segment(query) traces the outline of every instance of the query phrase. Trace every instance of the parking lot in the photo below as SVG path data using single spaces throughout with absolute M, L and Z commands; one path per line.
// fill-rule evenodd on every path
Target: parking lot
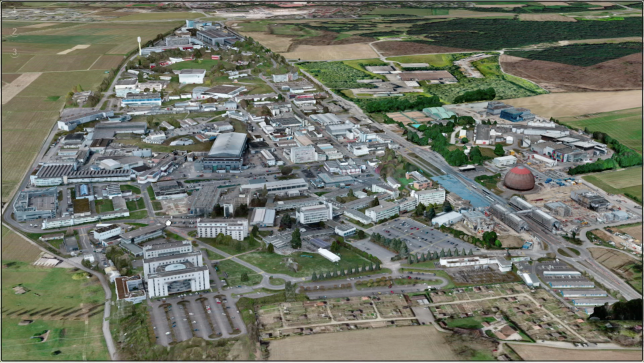
M 410 252 L 415 253 L 439 252 L 443 249 L 448 250 L 457 248 L 461 253 L 463 248 L 469 253 L 470 248 L 475 252 L 479 249 L 473 245 L 466 242 L 409 218 L 400 218 L 384 223 L 372 228 L 371 231 L 378 233 L 388 238 L 398 238 L 407 243 Z
M 228 304 L 225 296 L 211 294 L 180 296 L 169 298 L 164 302 L 153 302 L 152 320 L 158 343 L 167 347 L 173 341 L 178 342 L 187 340 L 193 337 L 198 337 L 210 340 L 233 335 L 241 332 L 241 319 L 234 304 Z

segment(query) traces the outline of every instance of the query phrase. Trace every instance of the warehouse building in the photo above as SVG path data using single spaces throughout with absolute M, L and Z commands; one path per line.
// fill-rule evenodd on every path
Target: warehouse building
M 345 123 L 334 124 L 330 124 L 326 126 L 326 131 L 330 134 L 337 137 L 338 136 L 343 136 L 349 131 L 355 127 L 355 124 L 352 123 L 348 121 L 343 122 Z
M 179 78 L 179 84 L 203 84 L 206 71 L 205 69 L 183 69 L 178 72 Z
M 561 279 L 556 280 L 550 280 L 546 281 L 548 285 L 552 288 L 557 289 L 578 288 L 576 289 L 583 288 L 595 288 L 594 282 L 587 280 L 579 280 Z
M 317 251 L 318 253 L 328 260 L 334 263 L 338 262 L 342 259 L 339 256 L 333 253 L 328 250 L 321 248 L 320 247 Z
M 163 182 L 159 182 L 152 184 L 152 188 L 156 199 L 160 200 L 173 199 L 186 198 L 188 195 L 185 188 L 181 182 L 175 181 L 167 181 Z
M 247 146 L 247 136 L 243 133 L 226 133 L 224 134 L 220 134 L 215 140 L 207 156 L 202 159 L 204 168 L 212 168 L 212 170 L 240 170 L 243 163 L 243 154 Z
M 342 175 L 338 176 L 334 175 L 330 175 L 327 173 L 319 173 L 318 176 L 320 180 L 324 183 L 325 187 L 328 187 L 348 185 L 352 184 L 354 181 L 354 177 Z
M 58 207 L 58 192 L 56 187 L 37 190 L 24 190 L 19 193 L 13 205 L 13 210 L 14 218 L 19 222 L 23 222 L 38 219 L 50 219 L 56 217 L 56 211 Z
M 505 156 L 501 157 L 493 158 L 492 163 L 497 167 L 504 167 L 516 165 L 517 161 L 517 158 L 513 156 Z
M 575 306 L 602 306 L 606 304 L 611 305 L 619 301 L 619 300 L 609 296 L 601 298 L 576 298 L 572 299 L 572 304 Z
M 436 215 L 436 217 L 431 220 L 431 224 L 435 226 L 437 225 L 440 226 L 444 225 L 448 226 L 457 223 L 463 219 L 463 215 L 457 212 L 452 211 L 447 213 L 440 213 Z
M 41 229 L 47 229 L 67 227 L 83 224 L 112 219 L 123 217 L 129 217 L 129 210 L 123 210 L 103 213 L 101 214 L 95 214 L 78 216 L 64 217 L 60 218 L 48 219 L 43 220 Z
M 479 211 L 472 211 L 468 212 L 462 212 L 463 220 L 463 224 L 467 227 L 476 232 L 492 231 L 495 225 L 495 223 L 483 213 Z
M 518 232 L 530 229 L 526 222 L 517 215 L 512 212 L 506 208 L 498 204 L 494 204 L 490 209 L 490 213 L 497 218 L 502 222 L 507 225 L 514 230 Z
M 403 81 L 426 81 L 430 84 L 450 84 L 457 83 L 457 79 L 453 75 L 447 71 L 441 70 L 435 70 L 433 71 L 404 71 L 398 74 L 398 78 Z
M 308 190 L 308 184 L 304 179 L 298 178 L 299 179 L 284 180 L 282 181 L 268 182 L 264 179 L 252 180 L 251 179 L 250 184 L 242 185 L 240 188 L 240 192 L 244 193 L 249 192 L 261 192 L 265 186 L 269 194 L 285 194 L 290 191 L 301 191 Z
M 588 190 L 575 190 L 571 192 L 571 199 L 575 201 L 584 207 L 597 212 L 603 212 L 607 211 L 610 205 L 609 201 L 595 193 Z
M 308 224 L 328 221 L 333 219 L 333 209 L 331 203 L 326 203 L 322 205 L 308 206 L 299 208 L 296 212 L 296 218 L 300 224 Z
M 196 36 L 197 39 L 202 42 L 206 45 L 213 47 L 218 47 L 226 45 L 231 45 L 240 39 L 232 33 L 226 30 L 215 27 L 207 27 L 197 31 Z
M 310 115 L 311 120 L 312 120 L 319 123 L 320 125 L 325 126 L 329 125 L 340 124 L 344 122 L 343 120 L 336 115 L 332 113 L 327 113 L 323 114 L 316 114 Z
M 244 219 L 199 219 L 197 222 L 197 226 L 198 236 L 201 238 L 216 238 L 221 232 L 223 235 L 230 236 L 236 240 L 241 241 L 248 236 L 248 220 Z
M 252 215 L 251 213 L 250 223 L 251 227 L 256 225 L 260 227 L 273 227 L 275 221 L 276 213 L 275 209 L 259 207 L 260 208 L 254 208 Z
M 567 289 L 559 291 L 563 298 L 581 297 L 605 297 L 609 295 L 606 291 L 599 289 Z
M 564 217 L 567 217 L 572 215 L 572 208 L 565 204 L 561 202 L 548 202 L 550 203 L 545 203 L 545 208 L 553 215 Z
M 125 98 L 121 99 L 121 107 L 133 107 L 156 106 L 161 106 L 162 102 L 162 99 L 159 93 L 142 93 L 136 94 L 128 93 Z
M 92 111 L 84 114 L 72 116 L 60 119 L 57 123 L 58 129 L 65 131 L 70 131 L 75 129 L 78 125 L 98 120 L 105 119 L 108 117 L 114 116 L 114 111 Z
M 538 287 L 541 285 L 540 281 L 536 275 L 532 273 L 522 272 L 518 274 L 526 284 L 527 286 L 532 287 Z

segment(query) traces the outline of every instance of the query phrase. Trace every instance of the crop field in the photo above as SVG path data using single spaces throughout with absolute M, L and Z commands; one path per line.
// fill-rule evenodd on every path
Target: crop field
M 203 15 L 199 13 L 187 12 L 159 12 L 157 13 L 142 13 L 130 15 L 123 16 L 118 19 L 120 21 L 129 21 L 152 20 L 176 20 L 193 19 L 198 17 L 202 17 Z
M 18 262 L 3 270 L 2 301 L 2 341 L 3 359 L 18 360 L 91 360 L 105 360 L 109 358 L 101 332 L 101 327 L 104 293 L 100 283 L 95 277 L 88 279 L 84 278 L 76 280 L 72 278 L 74 271 L 61 268 L 45 268 L 35 267 L 25 263 Z M 40 343 L 30 338 L 33 334 L 50 330 L 47 341 Z M 21 285 L 28 291 L 24 294 L 15 294 L 11 287 Z M 36 320 L 33 324 L 25 326 L 16 325 L 22 319 Z M 62 352 L 58 355 L 50 355 L 57 350 Z
M 618 140 L 621 143 L 637 151 L 642 152 L 642 107 L 630 109 L 597 114 L 572 117 L 565 117 L 560 119 L 561 122 L 569 126 L 582 129 L 587 128 L 592 132 L 597 131 L 603 132 Z
M 288 51 L 292 43 L 291 38 L 278 36 L 273 34 L 269 34 L 253 30 L 253 32 L 245 32 L 243 34 L 251 37 L 258 42 L 264 46 L 270 49 L 274 52 L 280 53 L 284 53 Z M 249 24 L 248 22 L 243 24 Z
M 509 55 L 529 59 L 547 61 L 585 67 L 611 60 L 642 52 L 642 42 L 621 42 L 619 43 L 589 44 L 572 44 L 564 46 L 547 48 L 545 50 L 533 51 L 514 51 L 506 53 Z
M 67 55 L 36 55 L 21 67 L 18 71 L 21 72 L 35 72 L 58 71 L 64 71 L 87 70 L 97 61 L 100 56 L 98 55 L 79 55 L 69 54 Z
M 637 361 L 641 360 L 642 354 L 642 350 L 600 350 L 594 349 L 590 350 L 570 349 L 564 349 L 540 346 L 519 344 L 509 344 L 512 349 L 522 357 L 525 361 L 540 361 L 544 360 L 553 361 Z
M 369 45 L 364 43 L 357 43 L 355 44 L 323 45 L 318 46 L 310 45 L 298 45 L 294 50 L 281 54 L 288 59 L 294 59 L 322 61 L 331 60 L 357 59 L 370 58 L 377 56 L 377 55 Z
M 611 249 L 605 248 L 588 248 L 589 251 L 595 260 L 624 278 L 626 282 L 639 292 L 642 293 L 642 265 L 641 261 L 629 256 L 625 253 Z M 642 228 L 640 226 L 634 228 Z
M 36 247 L 26 241 L 20 236 L 3 226 L 2 227 L 1 231 L 2 257 L 3 263 L 10 261 L 20 261 L 30 263 L 34 262 L 38 257 L 41 251 Z
M 123 60 L 125 56 L 111 55 L 103 55 L 95 61 L 90 68 L 92 70 L 109 70 L 117 67 Z
M 636 196 L 642 199 L 642 167 L 634 167 L 628 169 L 617 171 L 610 171 L 583 176 L 582 178 L 587 181 L 609 193 L 614 194 L 622 194 L 627 192 Z
M 379 15 L 416 15 L 420 16 L 439 15 L 449 15 L 449 9 L 445 9 L 437 8 L 433 9 L 411 8 L 397 8 L 392 9 L 386 8 L 377 8 L 368 14 Z
M 431 66 L 438 67 L 447 67 L 452 65 L 452 58 L 450 54 L 427 54 L 425 55 L 416 55 L 393 57 L 388 57 L 387 60 L 402 63 L 427 63 Z
M 557 118 L 564 117 L 569 117 L 621 110 L 638 107 L 642 107 L 642 90 L 633 90 L 629 91 L 603 92 L 577 92 L 550 94 L 540 95 L 532 97 L 512 99 L 505 100 L 504 103 L 517 107 L 524 107 L 529 109 L 535 114 L 545 118 L 553 117 Z
M 458 360 L 457 356 L 449 347 L 445 339 L 445 335 L 439 332 L 432 326 L 415 326 L 411 327 L 400 327 L 388 329 L 370 329 L 346 332 L 293 337 L 270 342 L 270 360 L 300 360 L 304 357 L 313 357 L 317 360 L 398 360 L 403 356 L 408 360 Z

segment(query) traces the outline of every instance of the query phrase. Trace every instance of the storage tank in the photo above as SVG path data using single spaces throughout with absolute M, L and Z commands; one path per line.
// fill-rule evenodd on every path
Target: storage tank
M 509 171 L 505 176 L 504 180 L 504 184 L 507 188 L 520 191 L 525 191 L 533 189 L 535 185 L 535 180 L 534 176 L 530 170 L 523 166 L 516 166 Z

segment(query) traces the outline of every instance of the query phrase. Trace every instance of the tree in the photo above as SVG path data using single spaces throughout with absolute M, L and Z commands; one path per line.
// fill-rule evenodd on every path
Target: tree
M 505 152 L 502 145 L 499 143 L 498 143 L 495 145 L 494 154 L 498 156 L 502 156 L 505 155 Z
M 280 223 L 280 228 L 290 228 L 294 222 L 293 221 L 290 215 L 287 213 L 281 218 Z
M 359 239 L 363 239 L 366 238 L 366 233 L 361 229 L 360 228 L 357 232 L 357 236 Z
M 332 242 L 331 249 L 330 247 L 331 252 L 337 253 L 339 251 L 340 247 L 340 246 L 337 240 L 335 240 Z
M 353 198 L 355 197 L 353 189 L 349 189 L 348 196 L 348 197 Z
M 426 218 L 431 221 L 435 216 L 436 214 L 434 207 L 429 207 L 426 211 Z
M 451 204 L 447 201 L 445 201 L 443 205 L 443 212 L 447 213 L 452 211 L 453 210 Z
M 415 211 L 415 215 L 417 216 L 422 216 L 425 210 L 425 206 L 421 203 L 419 203 L 416 208 Z
M 282 174 L 282 175 L 286 176 L 292 173 L 293 169 L 291 166 L 282 166 L 281 168 L 280 166 L 280 170 Z
M 302 244 L 301 239 L 301 235 L 299 227 L 298 229 L 297 227 L 293 233 L 292 232 L 291 246 L 292 248 L 297 249 L 301 248 Z
M 273 254 L 274 252 L 274 245 L 269 243 L 267 247 L 267 253 Z
M 266 197 L 266 196 L 268 193 L 266 184 L 265 182 L 262 190 L 261 193 L 260 193 L 262 197 Z
M 572 238 L 573 242 L 576 241 L 576 231 L 573 230 L 572 233 Z
M 471 148 L 469 155 L 470 161 L 476 164 L 481 164 L 483 160 L 483 157 L 479 147 L 475 146 Z
M 461 139 L 461 143 L 464 144 L 468 143 L 470 141 L 465 137 Z
M 203 55 L 200 49 L 198 49 L 194 51 L 193 54 L 196 59 L 199 59 L 203 57 Z
M 258 236 L 259 232 L 259 229 L 257 225 L 253 226 L 251 233 L 254 236 Z
M 249 281 L 249 278 L 247 273 L 245 272 L 244 271 L 241 275 L 241 280 L 242 282 L 246 282 Z
M 317 281 L 318 279 L 318 277 L 315 271 L 314 271 L 312 275 L 312 281 Z
M 372 201 L 371 206 L 371 207 L 375 207 L 379 205 L 380 205 L 379 199 L 377 197 Z
M 495 246 L 498 248 L 501 248 L 502 246 L 502 245 L 501 241 L 497 239 L 495 242 Z

